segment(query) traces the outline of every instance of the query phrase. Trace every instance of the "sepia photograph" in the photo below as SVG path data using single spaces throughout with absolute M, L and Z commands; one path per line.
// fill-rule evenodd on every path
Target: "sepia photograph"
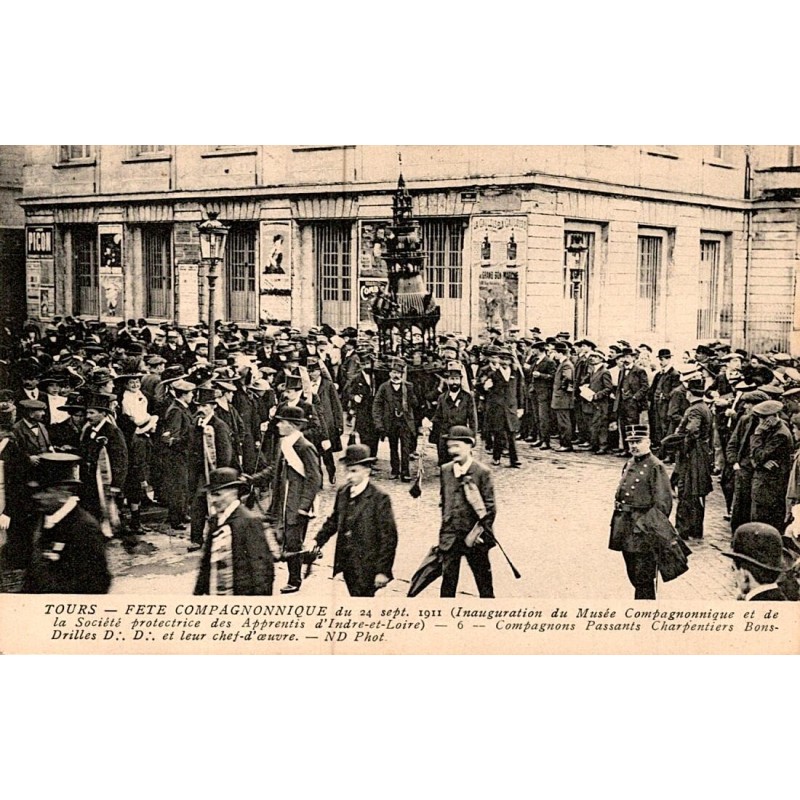
M 363 597 L 398 603 L 407 626 L 442 614 L 437 598 L 464 599 L 463 616 L 488 617 L 481 600 L 515 601 L 491 615 L 512 630 L 569 631 L 615 602 L 625 605 L 610 630 L 637 630 L 653 617 L 645 601 L 700 604 L 677 617 L 691 625 L 719 621 L 707 607 L 730 600 L 797 601 L 800 570 L 800 336 L 796 269 L 800 239 L 800 145 L 489 146 L 46 145 L 0 147 L 5 192 L 4 247 L 2 310 L 2 592 L 11 595 L 245 596 L 334 605 Z M 568 622 L 547 622 L 555 600 L 580 606 Z M 86 623 L 127 624 L 110 599 L 112 613 Z

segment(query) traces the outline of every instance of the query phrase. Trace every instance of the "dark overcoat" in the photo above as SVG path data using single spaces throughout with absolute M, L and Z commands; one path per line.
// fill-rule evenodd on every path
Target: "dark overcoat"
M 356 583 L 374 584 L 375 575 L 382 574 L 391 579 L 398 538 L 397 529 L 389 496 L 370 482 L 361 494 L 351 500 L 349 485 L 338 490 L 333 511 L 316 536 L 316 543 L 322 548 L 335 534 L 337 537 L 333 571 L 334 575 L 344 572 L 355 573 Z
M 234 595 L 271 595 L 274 581 L 274 563 L 263 530 L 260 520 L 240 504 L 225 523 L 231 527 L 231 538 Z M 211 557 L 214 531 L 210 531 L 210 535 L 206 537 L 194 591 L 194 595 L 206 595 L 210 593 Z
M 513 368 L 507 381 L 499 369 L 489 371 L 483 385 L 484 391 L 484 428 L 487 433 L 502 433 L 508 428 L 513 434 L 519 431 L 520 423 L 517 413 L 517 409 L 524 407 L 524 401 L 521 395 L 521 389 L 518 376 Z

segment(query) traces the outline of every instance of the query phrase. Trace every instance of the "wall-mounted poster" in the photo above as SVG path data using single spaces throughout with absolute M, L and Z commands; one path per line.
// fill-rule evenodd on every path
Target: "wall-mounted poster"
M 116 233 L 100 233 L 100 268 L 109 268 L 122 267 L 122 233 L 114 232 Z
M 277 322 L 289 322 L 291 318 L 292 268 L 292 221 L 265 222 L 261 223 L 260 272 L 260 319 Z
M 182 263 L 178 267 L 178 322 L 182 325 L 196 325 L 199 320 L 199 291 L 198 264 Z
M 53 291 L 51 287 L 42 287 L 40 290 L 40 307 L 39 314 L 42 319 L 49 318 L 53 313 Z
M 391 221 L 361 221 L 360 226 L 359 249 L 359 273 L 361 277 L 384 278 L 388 277 L 388 267 L 383 257 L 385 246 L 385 232 Z
M 473 217 L 471 221 L 472 261 L 473 274 L 478 273 L 479 304 L 478 315 L 482 329 L 496 326 L 504 335 L 510 327 L 521 325 L 519 296 L 520 284 L 524 285 L 527 260 L 527 217 L 508 215 L 486 215 Z
M 359 280 L 359 315 L 358 320 L 360 325 L 367 324 L 374 324 L 374 319 L 372 315 L 372 305 L 381 287 L 388 287 L 388 280 L 381 279 L 365 278 L 361 277 Z
M 123 317 L 123 300 L 124 282 L 122 269 L 112 271 L 108 270 L 100 272 L 99 280 L 100 286 L 101 317 L 113 320 L 117 320 Z
M 26 267 L 26 296 L 27 316 L 31 318 L 39 317 L 40 313 L 40 269 L 38 261 L 28 260 Z
M 48 225 L 46 226 L 28 226 L 26 229 L 26 253 L 29 258 L 51 257 L 54 255 L 53 244 L 53 236 L 54 230 L 53 226 Z

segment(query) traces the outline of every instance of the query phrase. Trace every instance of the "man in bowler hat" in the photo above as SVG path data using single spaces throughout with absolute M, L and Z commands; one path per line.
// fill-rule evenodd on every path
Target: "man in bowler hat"
M 762 523 L 753 522 L 742 525 L 735 531 L 731 550 L 722 554 L 734 561 L 738 594 L 737 599 L 751 601 L 784 601 L 789 599 L 778 582 L 785 568 L 784 559 L 783 540 L 779 532 L 772 526 Z
M 447 445 L 452 460 L 442 467 L 440 476 L 442 517 L 438 547 L 442 560 L 442 574 L 441 597 L 455 597 L 458 584 L 462 556 L 466 557 L 473 574 L 481 598 L 494 598 L 493 582 L 489 552 L 494 543 L 491 531 L 496 515 L 496 508 L 491 470 L 474 460 L 472 451 L 475 444 L 474 434 L 466 426 L 453 426 L 447 434 Z M 479 520 L 485 532 L 472 543 L 470 535 Z M 477 494 L 480 498 L 483 507 L 476 511 L 477 504 L 467 499 Z
M 249 486 L 235 468 L 225 467 L 213 470 L 205 487 L 210 515 L 206 523 L 205 540 L 199 571 L 194 591 L 194 595 L 272 595 L 274 575 L 273 560 L 259 519 L 241 504 L 241 494 Z
M 390 497 L 370 481 L 371 469 L 377 458 L 370 455 L 370 448 L 366 445 L 349 445 L 342 460 L 346 470 L 345 485 L 338 491 L 333 512 L 317 534 L 314 547 L 318 551 L 336 534 L 337 538 L 334 560 L 334 575 L 342 573 L 350 595 L 356 597 L 371 597 L 393 579 L 392 571 L 398 538 Z
M 272 500 L 267 518 L 277 526 L 278 537 L 282 542 L 289 573 L 288 583 L 280 591 L 284 594 L 298 592 L 302 583 L 303 544 L 312 514 L 315 497 L 322 487 L 322 478 L 318 454 L 313 444 L 304 437 L 302 432 L 306 422 L 304 408 L 284 406 L 274 416 L 279 436 L 278 458 L 273 470 L 268 468 L 252 477 L 253 484 L 264 486 L 271 478 L 272 482 Z
M 23 585 L 23 591 L 29 593 L 66 594 L 102 594 L 108 592 L 111 582 L 105 554 L 106 540 L 98 522 L 80 506 L 77 490 L 81 483 L 78 474 L 80 458 L 74 454 L 54 453 L 42 453 L 37 465 L 36 480 L 32 482 L 33 499 L 40 514 L 34 532 L 34 552 Z

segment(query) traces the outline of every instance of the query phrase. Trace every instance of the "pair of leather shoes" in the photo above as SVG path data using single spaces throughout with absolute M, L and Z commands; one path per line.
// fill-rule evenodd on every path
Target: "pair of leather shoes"
M 199 550 L 203 547 L 201 543 L 194 542 L 190 542 L 187 548 L 188 552 L 194 552 Z
M 300 586 L 295 585 L 291 584 L 287 584 L 287 585 L 281 588 L 280 591 L 281 594 L 289 594 L 298 592 L 300 590 Z
M 508 467 L 511 468 L 521 468 L 522 464 L 520 461 L 517 461 L 509 463 Z
M 566 447 L 560 446 L 556 448 L 555 447 L 554 452 L 574 452 L 574 448 L 572 447 Z

